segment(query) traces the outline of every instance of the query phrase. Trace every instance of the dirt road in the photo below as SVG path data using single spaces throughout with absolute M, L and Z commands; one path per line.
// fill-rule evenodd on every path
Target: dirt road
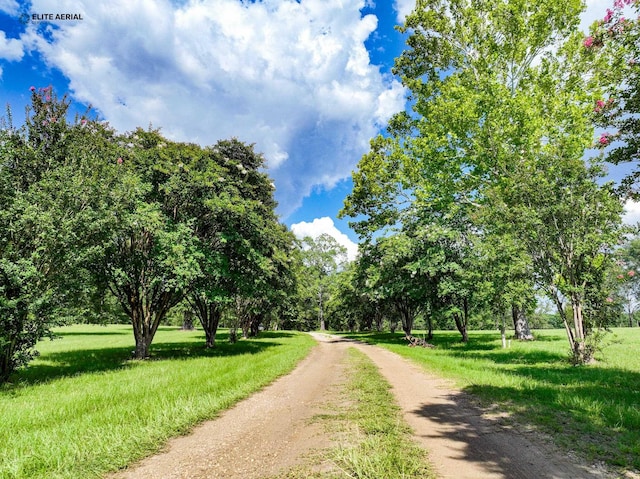
M 275 477 L 303 461 L 311 451 L 331 446 L 331 441 L 320 424 L 311 420 L 323 407 L 344 380 L 346 351 L 350 347 L 355 347 L 367 354 L 390 384 L 406 420 L 415 432 L 416 441 L 428 451 L 438 477 L 443 478 L 567 479 L 609 477 L 602 469 L 580 464 L 530 435 L 523 435 L 502 424 L 499 417 L 493 417 L 476 407 L 468 397 L 443 380 L 429 375 L 397 355 L 381 348 L 353 342 L 329 335 L 313 334 L 319 344 L 303 362 L 291 373 L 222 414 L 219 418 L 199 426 L 190 435 L 171 440 L 164 452 L 146 459 L 139 464 L 112 477 L 122 479 L 142 478 L 146 479 L 209 478 L 242 479 Z

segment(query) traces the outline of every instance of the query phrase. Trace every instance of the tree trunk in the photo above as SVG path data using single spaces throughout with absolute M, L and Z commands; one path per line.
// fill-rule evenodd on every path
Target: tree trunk
M 134 354 L 134 359 L 148 359 L 150 355 L 149 351 L 160 317 L 153 318 L 152 312 L 142 306 L 141 301 L 136 301 L 137 298 L 132 301 L 131 314 L 131 320 L 136 344 Z
M 319 317 L 320 329 L 321 331 L 325 331 L 325 321 L 323 313 L 323 295 L 322 286 L 319 290 L 318 294 L 319 310 Z
M 193 311 L 188 309 L 184 311 L 183 318 L 183 323 L 181 329 L 187 331 L 192 331 L 195 329 L 194 324 L 193 315 Z
M 397 328 L 397 320 L 393 319 L 391 319 L 390 322 L 390 331 L 391 333 L 395 333 L 395 331 Z
M 250 330 L 249 333 L 250 337 L 257 337 L 259 333 L 260 327 L 260 325 L 263 321 L 263 315 L 261 314 L 255 314 L 251 316 L 250 326 Z
M 219 323 L 222 315 L 222 309 L 218 303 L 208 301 L 200 297 L 192 297 L 191 301 L 195 309 L 196 314 L 205 333 L 206 344 L 205 348 L 211 348 L 215 347 L 215 340 Z
M 375 327 L 377 332 L 381 332 L 383 330 L 384 316 L 380 310 L 379 307 L 376 307 L 375 312 Z
M 468 337 L 467 326 L 464 321 L 463 316 L 459 313 L 454 313 L 453 317 L 456 325 L 456 327 L 460 333 L 462 337 L 461 341 L 465 343 L 468 342 Z
M 426 319 L 428 331 L 427 334 L 427 340 L 431 341 L 433 338 L 433 322 L 431 314 L 429 314 Z
M 468 301 L 465 297 L 463 300 L 463 310 L 462 314 L 458 313 L 454 313 L 453 315 L 456 326 L 462 337 L 462 342 L 466 343 L 469 340 L 468 335 L 467 327 L 469 314 L 468 307 Z
M 233 327 L 230 329 L 229 336 L 229 342 L 233 344 L 237 342 L 237 327 Z
M 534 338 L 530 330 L 527 318 L 523 308 L 518 306 L 514 304 L 512 307 L 512 318 L 514 326 L 515 332 L 515 338 L 519 340 L 533 340 Z
M 574 360 L 577 364 L 585 364 L 591 361 L 591 354 L 587 354 L 585 343 L 586 336 L 584 327 L 582 305 L 581 301 L 578 295 L 572 295 L 571 299 L 573 314 L 573 318 L 575 335 L 573 348 Z

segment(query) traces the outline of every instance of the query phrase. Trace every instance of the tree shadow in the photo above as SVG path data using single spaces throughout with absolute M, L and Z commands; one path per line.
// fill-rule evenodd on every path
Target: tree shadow
M 426 418 L 434 424 L 423 436 L 427 439 L 446 439 L 448 444 L 447 457 L 468 463 L 476 463 L 476 467 L 482 471 L 482 476 L 501 477 L 512 479 L 536 479 L 540 477 L 569 478 L 601 477 L 590 473 L 589 467 L 569 464 L 562 458 L 555 458 L 549 454 L 549 450 L 532 436 L 514 432 L 500 415 L 487 416 L 483 414 L 484 410 L 476 405 L 468 394 L 457 392 L 447 396 L 444 400 L 421 405 L 413 414 Z
M 134 345 L 113 347 L 79 349 L 67 351 L 48 352 L 39 357 L 42 361 L 32 363 L 12 375 L 9 382 L 0 387 L 0 391 L 5 391 L 18 387 L 47 383 L 61 378 L 85 374 L 114 371 L 139 366 L 146 362 L 133 359 Z M 265 349 L 280 346 L 281 344 L 267 340 L 288 337 L 287 333 L 264 334 L 256 338 L 241 340 L 233 344 L 228 342 L 228 333 L 218 333 L 214 349 L 205 347 L 204 332 L 201 337 L 195 337 L 189 341 L 154 341 L 150 348 L 150 358 L 146 361 L 184 360 L 188 359 L 226 357 L 259 353 Z
M 86 332 L 78 331 L 57 331 L 53 333 L 54 338 L 62 337 L 85 336 L 103 336 L 126 335 L 130 335 L 132 334 L 131 330 L 112 330 L 108 331 L 84 331 Z
M 508 404 L 508 408 L 519 412 L 518 420 L 553 434 L 564 444 L 579 452 L 587 452 L 596 459 L 615 465 L 640 470 L 640 414 L 638 410 L 640 403 L 640 373 L 623 369 L 601 368 L 596 366 L 578 367 L 564 365 L 553 368 L 532 366 L 524 364 L 509 370 L 508 374 L 525 379 L 527 387 L 498 386 L 478 384 L 467 386 L 464 391 L 489 401 Z

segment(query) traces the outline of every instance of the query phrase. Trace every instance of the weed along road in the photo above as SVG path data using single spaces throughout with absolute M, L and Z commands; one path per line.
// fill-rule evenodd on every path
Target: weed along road
M 353 347 L 364 353 L 375 365 L 389 383 L 404 418 L 413 431 L 413 439 L 427 451 L 435 477 L 444 478 L 572 479 L 598 477 L 613 477 L 601 469 L 582 464 L 544 442 L 532 433 L 521 433 L 510 427 L 501 415 L 481 410 L 468 396 L 454 389 L 446 381 L 429 375 L 396 354 L 375 346 L 366 345 L 326 334 L 312 333 L 318 344 L 293 372 L 221 414 L 219 418 L 198 426 L 189 435 L 171 440 L 165 450 L 111 477 L 116 478 L 271 478 L 340 477 L 329 452 L 342 439 L 324 424 L 322 419 L 338 400 L 341 389 L 348 379 L 348 350 Z

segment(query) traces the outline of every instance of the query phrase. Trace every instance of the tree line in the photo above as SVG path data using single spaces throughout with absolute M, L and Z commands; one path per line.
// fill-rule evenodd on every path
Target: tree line
M 274 185 L 263 170 L 264 160 L 251 146 L 234 139 L 220 141 L 209 147 L 169 141 L 153 128 L 120 134 L 104 122 L 82 116 L 71 121 L 67 118 L 69 103 L 66 97 L 59 99 L 50 87 L 33 89 L 25 123 L 18 128 L 13 126 L 10 110 L 0 133 L 0 377 L 5 380 L 14 369 L 33 358 L 35 341 L 50 334 L 51 327 L 69 322 L 101 322 L 124 314 L 132 324 L 135 341 L 134 358 L 146 358 L 156 330 L 176 304 L 186 305 L 196 315 L 206 334 L 206 347 L 213 347 L 222 311 L 233 309 L 232 336 L 239 329 L 248 336 L 269 316 L 286 316 L 283 297 L 295 289 L 290 262 L 295 239 L 275 214 Z
M 545 295 L 554 305 L 566 331 L 573 361 L 577 364 L 589 363 L 598 347 L 599 332 L 618 318 L 622 302 L 619 282 L 632 279 L 636 272 L 621 257 L 621 244 L 628 240 L 620 219 L 625 201 L 637 197 L 637 170 L 627 176 L 620 186 L 605 180 L 606 163 L 622 164 L 638 160 L 640 114 L 638 109 L 639 41 L 638 0 L 616 0 L 586 36 L 578 29 L 583 2 L 463 0 L 459 1 L 419 0 L 400 31 L 407 35 L 407 47 L 396 60 L 394 71 L 408 91 L 409 108 L 393 116 L 385 133 L 375 138 L 353 174 L 354 187 L 340 214 L 354 219 L 351 224 L 361 237 L 361 255 L 352 280 L 353 290 L 368 301 L 373 315 L 391 304 L 408 335 L 418 314 L 424 315 L 430 335 L 433 321 L 445 317 L 454 324 L 466 342 L 470 316 L 475 311 L 489 311 L 497 318 L 512 318 L 518 337 L 528 337 L 526 317 L 535 306 L 536 297 Z M 625 11 L 634 11 L 635 19 L 626 18 Z
M 573 362 L 589 363 L 598 346 L 599 331 L 617 321 L 623 309 L 633 325 L 637 293 L 637 240 L 629 238 L 620 221 L 625 200 L 637 197 L 637 169 L 619 185 L 605 181 L 606 163 L 622 164 L 638 160 L 640 116 L 638 110 L 639 37 L 638 0 L 617 0 L 586 36 L 578 30 L 582 1 L 456 1 L 420 0 L 400 30 L 407 35 L 407 48 L 396 60 L 394 71 L 408 90 L 408 109 L 393 116 L 385 133 L 375 138 L 353 174 L 354 187 L 342 210 L 362 240 L 358 260 L 347 264 L 344 250 L 329 236 L 297 241 L 275 214 L 274 187 L 264 168 L 264 158 L 238 139 L 222 140 L 208 147 L 171 141 L 153 129 L 119 133 L 107 124 L 84 115 L 68 120 L 69 101 L 48 88 L 33 88 L 24 125 L 15 127 L 9 110 L 0 133 L 0 380 L 33 357 L 36 340 L 51 334 L 51 326 L 77 321 L 107 321 L 122 315 L 133 325 L 136 358 L 146 358 L 157 328 L 176 307 L 197 317 L 205 333 L 206 347 L 213 347 L 221 320 L 230 328 L 230 337 L 255 335 L 262 326 L 294 328 L 381 329 L 385 324 L 410 334 L 421 317 L 430 336 L 435 326 L 453 325 L 466 342 L 472 318 L 500 326 L 504 337 L 509 322 L 520 339 L 531 338 L 527 319 L 542 294 L 554 305 L 567 335 Z M 625 9 L 635 11 L 636 19 L 625 18 Z

